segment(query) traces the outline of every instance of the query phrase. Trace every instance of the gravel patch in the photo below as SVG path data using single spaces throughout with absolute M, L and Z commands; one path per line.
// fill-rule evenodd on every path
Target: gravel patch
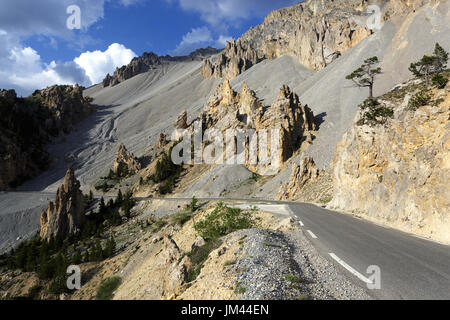
M 234 287 L 236 292 L 242 294 L 241 299 L 246 300 L 364 300 L 372 299 L 363 288 L 353 283 L 339 270 L 332 263 L 320 256 L 316 249 L 312 246 L 300 229 L 286 233 L 260 229 L 250 229 L 233 233 L 233 238 L 238 239 L 242 245 L 236 253 L 238 257 L 235 264 L 226 272 L 232 272 L 238 274 Z

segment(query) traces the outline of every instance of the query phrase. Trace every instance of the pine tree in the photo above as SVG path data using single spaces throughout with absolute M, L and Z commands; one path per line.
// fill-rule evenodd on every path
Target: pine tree
M 437 74 L 442 72 L 446 70 L 449 57 L 449 54 L 437 43 L 436 43 L 433 56 L 424 55 L 419 61 L 415 63 L 411 63 L 409 69 L 413 74 L 414 76 L 419 77 L 424 76 L 427 85 L 431 84 L 430 83 L 430 78 L 433 74 Z
M 100 201 L 99 209 L 99 213 L 102 214 L 104 214 L 106 211 L 106 207 L 105 202 L 103 196 Z
M 351 80 L 358 87 L 365 87 L 369 88 L 369 99 L 373 99 L 373 90 L 375 79 L 377 75 L 381 74 L 381 67 L 374 67 L 379 64 L 378 57 L 375 56 L 365 60 L 363 64 L 349 75 L 345 76 L 347 80 Z

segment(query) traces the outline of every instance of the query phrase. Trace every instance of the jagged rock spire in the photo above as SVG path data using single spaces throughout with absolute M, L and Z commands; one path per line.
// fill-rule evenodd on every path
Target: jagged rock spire
M 46 210 L 42 210 L 41 214 L 40 223 L 41 227 L 40 231 L 40 235 L 43 239 L 47 240 L 58 237 L 64 238 L 73 233 L 78 231 L 84 222 L 85 218 L 83 195 L 80 189 L 80 182 L 75 177 L 74 169 L 69 168 L 66 173 L 62 186 L 58 188 L 55 200 L 55 202 L 50 202 Z

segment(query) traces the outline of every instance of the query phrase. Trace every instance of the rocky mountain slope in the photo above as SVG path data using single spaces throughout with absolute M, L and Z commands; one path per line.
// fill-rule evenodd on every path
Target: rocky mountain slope
M 206 58 L 219 52 L 219 50 L 208 46 L 207 48 L 199 49 L 191 53 L 187 56 L 172 57 L 168 55 L 164 56 L 159 56 L 152 52 L 146 52 L 142 55 L 133 59 L 129 64 L 116 69 L 113 75 L 107 74 L 102 83 L 103 87 L 114 86 L 141 73 L 147 72 L 152 69 L 160 67 L 165 64 L 176 62 L 202 61 Z
M 369 1 L 354 0 L 336 1 L 311 0 L 271 12 L 265 19 L 262 24 L 252 28 L 238 39 L 227 43 L 225 50 L 216 57 L 205 61 L 202 73 L 205 77 L 227 78 L 232 79 L 261 61 L 265 59 L 273 59 L 285 55 L 295 56 L 300 63 L 311 69 L 320 70 L 373 33 L 373 25 L 366 23 L 371 14 L 368 10 L 368 6 L 372 4 L 379 5 L 381 9 L 380 18 L 385 21 L 397 16 L 406 14 L 421 6 L 426 1 L 408 1 L 404 0 L 384 1 Z
M 447 242 L 450 240 L 450 191 L 447 184 L 450 179 L 450 85 L 442 89 L 432 89 L 429 102 L 413 111 L 409 102 L 419 86 L 415 80 L 398 87 L 393 91 L 381 97 L 379 102 L 393 108 L 394 116 L 386 124 L 370 125 L 358 122 L 362 115 L 358 114 L 355 123 L 344 136 L 335 153 L 333 164 L 334 185 L 335 195 L 329 206 L 343 209 L 409 231 Z

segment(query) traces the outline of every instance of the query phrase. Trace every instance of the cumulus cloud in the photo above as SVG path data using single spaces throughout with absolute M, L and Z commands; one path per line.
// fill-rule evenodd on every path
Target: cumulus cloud
M 198 28 L 194 28 L 189 32 L 183 36 L 182 40 L 175 50 L 171 51 L 171 55 L 179 56 L 188 54 L 200 47 L 210 44 L 213 40 L 211 32 L 208 27 L 204 26 Z
M 36 89 L 40 89 L 55 84 L 73 84 L 77 83 L 82 85 L 87 86 L 100 82 L 107 73 L 113 72 L 115 68 L 129 63 L 132 58 L 136 56 L 134 52 L 120 44 L 115 43 L 111 45 L 104 51 L 85 52 L 72 61 L 62 62 L 58 62 L 52 61 L 47 64 L 43 62 L 40 56 L 35 50 L 30 47 L 23 47 L 18 40 L 11 36 L 3 30 L 0 30 L 0 88 L 14 88 L 21 95 L 26 96 Z
M 111 73 L 118 67 L 128 64 L 136 55 L 132 50 L 128 49 L 123 44 L 113 43 L 104 51 L 97 50 L 92 52 L 88 51 L 83 53 L 78 57 L 74 59 L 74 62 L 80 66 L 86 73 L 92 84 L 101 82 L 107 73 Z
M 30 47 L 23 47 L 13 39 L 8 37 L 7 33 L 0 33 L 0 41 L 2 45 L 0 49 L 0 88 L 12 88 L 16 89 L 19 95 L 27 95 L 36 89 L 43 88 L 55 84 L 70 84 L 79 83 L 83 85 L 89 85 L 90 81 L 83 69 L 73 62 L 63 63 L 59 64 L 54 61 L 48 64 L 43 63 L 38 53 Z

